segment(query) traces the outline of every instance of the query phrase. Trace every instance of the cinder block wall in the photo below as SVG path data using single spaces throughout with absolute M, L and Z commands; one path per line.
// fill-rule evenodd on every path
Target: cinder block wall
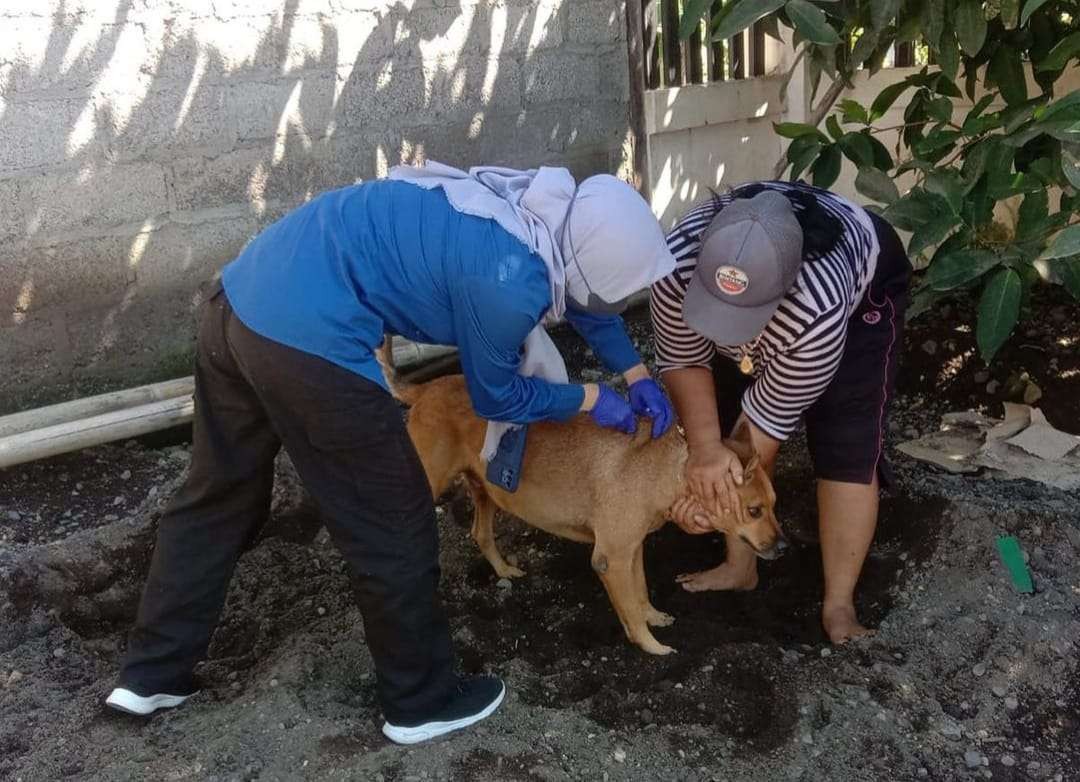
M 263 226 L 319 191 L 381 175 L 393 164 L 430 157 L 461 165 L 492 163 L 520 166 L 559 162 L 580 175 L 627 166 L 628 88 L 622 0 L 26 0 L 0 1 L 0 413 L 94 390 L 186 373 L 193 340 L 193 313 L 208 280 Z

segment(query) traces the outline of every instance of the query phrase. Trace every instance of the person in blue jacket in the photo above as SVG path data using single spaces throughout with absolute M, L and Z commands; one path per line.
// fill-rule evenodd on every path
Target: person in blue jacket
M 421 342 L 457 346 L 475 412 L 490 422 L 484 455 L 491 458 L 508 427 L 540 420 L 565 420 L 584 410 L 600 425 L 632 433 L 639 415 L 652 418 L 652 436 L 659 436 L 673 423 L 671 405 L 642 364 L 617 314 L 626 298 L 670 273 L 675 265 L 661 229 L 644 200 L 625 183 L 611 176 L 594 176 L 577 185 L 567 169 L 513 170 L 481 167 L 465 172 L 430 162 L 425 168 L 397 167 L 388 178 L 324 193 L 263 230 L 222 273 L 221 285 L 206 304 L 200 320 L 196 364 L 194 441 L 189 475 L 161 518 L 151 568 L 116 687 L 106 701 L 113 708 L 141 715 L 180 704 L 194 693 L 193 667 L 206 653 L 237 558 L 269 514 L 275 455 L 284 446 L 349 566 L 374 665 L 386 736 L 402 744 L 422 741 L 482 720 L 496 709 L 506 691 L 498 677 L 457 675 L 448 624 L 438 596 L 438 535 L 429 484 L 373 353 L 388 332 Z M 573 383 L 542 325 L 563 317 L 581 334 L 608 370 L 624 374 L 629 384 L 629 401 L 605 385 Z

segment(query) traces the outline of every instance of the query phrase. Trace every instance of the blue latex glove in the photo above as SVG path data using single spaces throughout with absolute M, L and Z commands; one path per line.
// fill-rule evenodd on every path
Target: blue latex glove
M 674 421 L 674 414 L 669 400 L 654 380 L 650 378 L 646 378 L 637 381 L 629 386 L 629 400 L 632 410 L 637 415 L 652 418 L 652 439 L 658 438 L 668 431 Z
M 632 434 L 636 432 L 637 425 L 635 415 L 628 402 L 621 396 L 606 385 L 600 384 L 599 389 L 599 396 L 590 414 L 594 422 L 603 427 L 614 429 L 627 434 Z

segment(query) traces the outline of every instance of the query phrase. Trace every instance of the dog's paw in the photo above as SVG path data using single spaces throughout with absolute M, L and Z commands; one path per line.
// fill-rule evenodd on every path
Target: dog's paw
M 649 625 L 656 627 L 668 627 L 675 623 L 675 618 L 671 615 L 652 608 L 648 613 L 646 618 Z
M 676 649 L 655 641 L 651 644 L 646 645 L 644 644 L 640 647 L 647 653 L 659 656 L 665 656 L 676 653 Z
M 505 568 L 497 569 L 497 573 L 500 578 L 520 578 L 526 575 L 524 571 L 516 567 L 507 565 Z

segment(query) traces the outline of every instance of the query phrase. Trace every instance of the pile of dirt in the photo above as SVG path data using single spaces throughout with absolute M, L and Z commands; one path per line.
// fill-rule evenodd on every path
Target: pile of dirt
M 583 548 L 507 519 L 497 527 L 500 547 L 528 573 L 508 586 L 500 582 L 467 537 L 468 505 L 458 498 L 440 507 L 444 598 L 464 670 L 496 670 L 510 687 L 505 707 L 476 730 L 416 749 L 395 748 L 383 739 L 360 615 L 352 605 L 345 565 L 326 537 L 285 461 L 281 463 L 272 523 L 240 560 L 208 661 L 197 672 L 203 692 L 182 708 L 142 722 L 104 710 L 148 560 L 154 525 L 188 458 L 184 447 L 111 446 L 0 474 L 0 678 L 0 779 L 377 780 L 829 780 L 1080 779 L 1080 530 L 1076 496 L 1034 485 L 940 475 L 912 462 L 897 461 L 899 488 L 883 502 L 881 525 L 859 592 L 861 617 L 880 628 L 875 637 L 839 648 L 827 645 L 820 629 L 821 571 L 806 446 L 798 439 L 784 449 L 778 466 L 779 516 L 794 543 L 786 557 L 761 565 L 761 588 L 748 594 L 689 594 L 675 584 L 675 575 L 710 566 L 722 557 L 722 542 L 665 528 L 647 542 L 646 565 L 654 603 L 678 620 L 655 634 L 679 653 L 653 658 L 628 644 Z M 1016 595 L 994 549 L 999 534 L 1017 535 L 1034 574 L 1036 594 Z M 940 401 L 914 392 L 898 401 L 897 429 L 936 427 Z M 586 356 L 576 347 L 569 363 L 580 374 Z M 634 323 L 634 334 L 647 352 L 643 325 Z

